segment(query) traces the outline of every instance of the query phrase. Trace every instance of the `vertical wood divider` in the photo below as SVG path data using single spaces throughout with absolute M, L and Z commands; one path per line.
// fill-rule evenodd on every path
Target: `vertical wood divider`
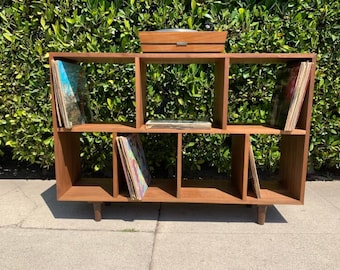
M 117 133 L 113 133 L 112 136 L 112 151 L 113 155 L 112 159 L 113 163 L 113 197 L 117 197 L 119 193 L 119 176 L 118 155 L 119 155 L 118 151 L 116 137 L 117 139 Z
M 146 64 L 144 63 L 143 62 L 139 56 L 135 56 L 135 76 L 136 80 L 135 84 L 136 112 L 136 128 L 140 128 L 145 122 L 146 99 Z
M 183 135 L 182 133 L 178 133 L 178 136 L 177 141 L 178 139 L 177 146 L 177 198 L 181 198 L 181 194 L 182 178 L 182 143 Z
M 228 95 L 229 79 L 228 81 L 229 73 L 229 64 L 230 60 L 227 56 L 226 58 L 220 59 L 217 60 L 215 66 L 215 78 L 214 91 L 213 110 L 214 126 L 218 128 L 226 129 L 227 123 L 227 115 L 228 99 Z
M 232 180 L 236 186 L 238 190 L 241 195 L 242 200 L 247 200 L 248 178 L 249 160 L 250 134 L 236 134 L 232 136 Z

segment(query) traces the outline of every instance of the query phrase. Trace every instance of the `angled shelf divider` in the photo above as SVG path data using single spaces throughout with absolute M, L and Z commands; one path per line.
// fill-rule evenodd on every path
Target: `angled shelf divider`
M 101 219 L 100 202 L 131 202 L 122 171 L 116 140 L 120 134 L 173 134 L 177 136 L 175 177 L 167 179 L 153 179 L 146 192 L 141 202 L 207 203 L 232 204 L 251 204 L 260 206 L 258 223 L 264 223 L 265 206 L 276 204 L 303 204 L 307 166 L 308 151 L 316 58 L 316 54 L 238 53 L 234 54 L 228 53 L 83 53 L 51 52 L 50 57 L 50 64 L 55 60 L 62 60 L 74 63 L 99 64 L 126 64 L 133 65 L 135 74 L 134 88 L 129 90 L 131 95 L 135 98 L 135 120 L 127 123 L 117 121 L 79 124 L 67 129 L 58 125 L 58 116 L 52 70 L 51 73 L 53 130 L 54 134 L 57 195 L 58 200 L 69 201 L 84 201 L 94 203 L 96 221 Z M 307 60 L 313 63 L 309 84 L 296 128 L 291 132 L 261 124 L 228 123 L 229 84 L 230 70 L 233 65 L 254 64 L 285 64 Z M 149 129 L 145 126 L 147 119 L 147 88 L 150 81 L 146 80 L 149 66 L 155 64 L 159 65 L 192 64 L 208 64 L 214 67 L 214 84 L 212 106 L 212 129 L 191 129 L 157 128 Z M 184 134 L 225 134 L 231 137 L 232 172 L 230 179 L 214 180 L 183 180 L 183 138 Z M 257 198 L 250 189 L 248 182 L 250 136 L 255 134 L 280 136 L 280 173 L 275 180 L 260 180 L 262 198 Z M 99 132 L 108 133 L 112 138 L 112 177 L 106 178 L 86 178 L 82 176 L 81 167 L 81 152 L 80 137 L 82 133 L 97 133 Z

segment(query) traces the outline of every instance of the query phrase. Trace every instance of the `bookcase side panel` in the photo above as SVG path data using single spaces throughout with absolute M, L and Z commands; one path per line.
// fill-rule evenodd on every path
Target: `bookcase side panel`
M 249 151 L 250 143 L 249 134 L 237 134 L 232 136 L 232 179 L 242 197 L 244 201 L 247 197 L 247 188 L 248 178 L 249 156 Z
M 308 143 L 305 136 L 300 136 L 282 135 L 281 143 L 280 176 L 283 185 L 287 188 L 289 192 L 294 198 L 299 200 L 303 203 L 305 185 L 307 170 L 308 147 Z
M 135 88 L 136 94 L 135 92 L 136 100 L 136 128 L 140 128 L 144 123 L 145 122 L 146 110 L 146 62 L 145 64 L 139 57 L 135 57 L 135 78 L 136 76 Z
M 54 134 L 55 152 L 55 168 L 57 188 L 57 197 L 60 198 L 76 181 L 80 179 L 81 173 L 80 148 L 80 137 L 78 133 L 61 133 L 59 132 Z
M 226 127 L 227 121 L 228 87 L 229 79 L 228 81 L 229 73 L 229 58 L 225 58 L 216 62 L 215 67 L 215 79 L 214 94 L 213 107 L 214 127 L 225 129 Z

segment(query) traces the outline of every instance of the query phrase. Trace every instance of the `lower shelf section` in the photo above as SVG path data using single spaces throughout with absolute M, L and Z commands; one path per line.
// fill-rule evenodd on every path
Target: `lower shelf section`
M 115 198 L 113 195 L 113 188 L 112 179 L 90 179 L 82 179 L 77 182 L 62 195 L 57 198 L 61 201 L 76 201 L 99 202 L 158 202 L 181 203 L 203 203 L 226 204 L 248 204 L 261 205 L 284 204 L 302 204 L 301 201 L 292 197 L 287 189 L 282 188 L 278 181 L 266 181 L 261 184 L 261 199 L 257 199 L 250 191 L 244 198 L 229 180 L 183 180 L 182 185 L 178 195 L 177 192 L 176 181 L 173 179 L 154 179 L 148 188 L 146 193 L 141 201 L 131 200 L 127 191 L 122 191 Z

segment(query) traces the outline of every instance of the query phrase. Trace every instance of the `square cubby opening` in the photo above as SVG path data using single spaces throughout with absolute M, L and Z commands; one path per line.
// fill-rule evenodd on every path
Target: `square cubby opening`
M 169 65 L 157 64 L 148 64 L 146 78 L 146 101 L 145 120 L 156 120 L 163 119 L 174 120 L 213 121 L 214 79 L 214 64 L 173 64 Z
M 287 109 L 288 113 L 289 104 L 282 104 L 288 101 L 282 99 L 275 101 L 276 96 L 288 78 L 288 73 L 289 71 L 288 64 L 265 64 L 233 64 L 230 66 L 229 77 L 228 108 L 228 124 L 240 124 L 274 126 L 273 122 L 271 118 L 274 117 L 274 112 L 275 102 L 280 102 L 283 108 Z M 283 116 L 285 121 L 286 114 L 281 112 Z
M 135 126 L 136 118 L 135 78 L 135 64 L 93 63 L 83 63 L 83 67 L 86 75 L 86 88 L 88 97 L 87 102 L 89 110 L 89 118 L 88 122 L 97 123 L 117 123 Z

